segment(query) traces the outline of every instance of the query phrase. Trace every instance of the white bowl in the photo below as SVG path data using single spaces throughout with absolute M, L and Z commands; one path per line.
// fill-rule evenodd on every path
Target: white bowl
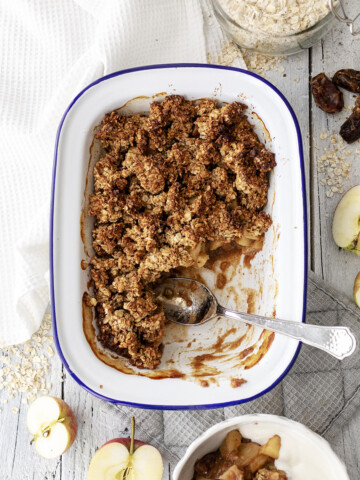
M 205 432 L 189 446 L 185 454 L 176 467 L 173 474 L 173 480 L 192 480 L 195 462 L 206 454 L 217 449 L 228 432 L 238 428 L 243 436 L 261 444 L 265 443 L 271 436 L 278 434 L 281 438 L 281 446 L 279 459 L 275 461 L 275 465 L 286 472 L 289 480 L 349 480 L 345 466 L 334 453 L 327 441 L 303 425 L 279 416 L 260 414 L 246 415 L 229 419 L 214 426 Z
M 273 226 L 267 233 L 263 249 L 252 262 L 251 269 L 240 268 L 231 282 L 236 295 L 230 298 L 227 290 L 216 292 L 220 301 L 230 308 L 246 309 L 249 289 L 257 296 L 257 312 L 270 315 L 276 311 L 277 317 L 301 322 L 305 320 L 307 264 L 306 200 L 301 136 L 296 118 L 289 104 L 279 91 L 268 82 L 255 74 L 230 67 L 185 64 L 144 67 L 118 72 L 98 80 L 81 92 L 68 107 L 60 124 L 56 140 L 51 211 L 50 242 L 51 297 L 55 342 L 60 356 L 67 369 L 77 382 L 92 393 L 109 401 L 145 408 L 171 409 L 200 408 L 216 408 L 248 401 L 266 392 L 277 384 L 290 369 L 299 351 L 299 342 L 277 334 L 267 354 L 252 368 L 237 367 L 239 351 L 230 348 L 226 361 L 215 356 L 212 365 L 219 373 L 207 389 L 198 385 L 189 365 L 195 353 L 181 342 L 195 339 L 202 352 L 210 351 L 220 331 L 234 341 L 247 328 L 242 324 L 223 319 L 186 331 L 174 341 L 174 329 L 169 328 L 162 366 L 173 360 L 173 367 L 186 372 L 189 381 L 173 378 L 154 380 L 138 375 L 126 375 L 102 363 L 94 354 L 85 338 L 82 327 L 82 295 L 87 290 L 88 272 L 81 269 L 81 260 L 87 260 L 79 232 L 89 160 L 89 150 L 92 140 L 94 127 L 99 124 L 105 113 L 120 107 L 131 99 L 141 96 L 137 101 L 127 104 L 128 111 L 147 110 L 152 96 L 160 92 L 181 94 L 190 99 L 211 97 L 227 103 L 236 100 L 248 104 L 250 120 L 257 125 L 258 132 L 276 153 L 277 165 L 272 175 L 267 210 L 273 218 Z M 259 341 L 261 329 L 251 328 L 241 349 Z M 229 375 L 247 380 L 240 388 L 230 388 Z M 207 280 L 210 287 L 214 288 L 214 277 Z M 265 133 L 257 116 L 261 118 L 267 129 Z

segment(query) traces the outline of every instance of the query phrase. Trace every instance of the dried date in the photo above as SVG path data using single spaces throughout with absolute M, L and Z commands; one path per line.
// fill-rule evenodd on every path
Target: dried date
M 360 93 L 360 71 L 352 69 L 343 69 L 336 72 L 332 80 L 335 84 L 349 91 L 356 93 Z
M 338 88 L 324 73 L 320 73 L 315 77 L 311 80 L 311 89 L 315 103 L 318 107 L 327 113 L 335 113 L 341 111 L 344 105 L 342 92 Z
M 353 112 L 350 116 L 341 127 L 340 134 L 344 140 L 348 143 L 352 143 L 359 139 L 360 139 L 360 97 L 358 97 L 355 103 L 355 106 Z

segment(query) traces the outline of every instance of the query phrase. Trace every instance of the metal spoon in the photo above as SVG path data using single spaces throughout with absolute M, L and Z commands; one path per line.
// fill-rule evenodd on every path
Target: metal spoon
M 167 319 L 182 325 L 200 325 L 218 316 L 222 316 L 238 320 L 278 333 L 285 335 L 322 350 L 341 360 L 352 354 L 356 347 L 356 340 L 349 328 L 340 326 L 338 327 L 318 326 L 291 321 L 270 318 L 252 314 L 236 312 L 219 305 L 214 295 L 206 286 L 199 282 L 188 278 L 169 278 L 156 288 L 157 299 L 161 302 Z

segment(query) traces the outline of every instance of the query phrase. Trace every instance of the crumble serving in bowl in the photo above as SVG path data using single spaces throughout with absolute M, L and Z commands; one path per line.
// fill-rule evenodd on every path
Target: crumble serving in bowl
M 234 429 L 227 433 L 225 438 L 218 449 L 205 455 L 195 463 L 193 480 L 217 479 L 224 480 L 288 480 L 286 473 L 275 466 L 274 461 L 279 458 L 281 443 L 281 439 L 278 435 L 274 435 L 263 445 L 243 437 L 238 429 Z
M 92 233 L 95 254 L 91 261 L 90 271 L 95 294 L 87 297 L 87 304 L 94 306 L 99 339 L 103 346 L 127 358 L 136 367 L 154 369 L 159 365 L 162 356 L 165 316 L 154 295 L 153 287 L 166 273 L 177 274 L 175 269 L 206 266 L 210 254 L 220 248 L 241 248 L 245 252 L 250 248 L 253 253 L 261 249 L 265 233 L 271 225 L 271 217 L 262 210 L 266 206 L 269 183 L 268 173 L 276 166 L 275 157 L 259 139 L 246 115 L 246 105 L 236 102 L 221 106 L 214 100 L 189 101 L 178 95 L 169 95 L 161 102 L 151 102 L 149 116 L 140 114 L 126 115 L 113 111 L 105 116 L 95 136 L 101 143 L 104 153 L 94 166 L 94 192 L 90 197 L 88 214 L 95 217 L 95 226 Z
M 331 448 L 327 441 L 302 424 L 280 416 L 264 414 L 253 414 L 231 418 L 215 425 L 206 431 L 189 446 L 185 454 L 174 469 L 173 480 L 288 480 L 350 480 L 344 465 Z

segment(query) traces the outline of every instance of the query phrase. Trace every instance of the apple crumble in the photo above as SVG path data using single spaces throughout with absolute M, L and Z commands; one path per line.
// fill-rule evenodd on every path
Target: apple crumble
M 262 246 L 262 240 L 271 223 L 271 217 L 262 210 L 266 204 L 269 185 L 269 173 L 276 165 L 274 156 L 259 140 L 245 114 L 246 106 L 236 102 L 221 107 L 213 100 L 188 101 L 177 95 L 170 95 L 161 102 L 153 101 L 148 116 L 137 114 L 126 116 L 116 111 L 106 114 L 95 136 L 100 141 L 104 153 L 94 168 L 94 193 L 90 197 L 88 214 L 95 217 L 95 226 L 93 230 L 93 246 L 95 254 L 91 261 L 90 270 L 94 292 L 93 297 L 88 296 L 88 303 L 94 307 L 99 341 L 106 347 L 124 357 L 137 367 L 153 369 L 160 365 L 165 319 L 161 306 L 157 304 L 153 289 L 155 282 L 180 267 L 205 267 L 210 252 L 224 245 Z
M 226 436 L 219 449 L 204 456 L 195 462 L 193 480 L 217 479 L 222 480 L 287 480 L 287 476 L 285 472 L 276 468 L 274 461 L 279 458 L 281 444 L 281 440 L 279 436 L 275 435 L 268 440 L 263 446 L 248 439 L 243 438 L 239 430 L 232 430 Z

